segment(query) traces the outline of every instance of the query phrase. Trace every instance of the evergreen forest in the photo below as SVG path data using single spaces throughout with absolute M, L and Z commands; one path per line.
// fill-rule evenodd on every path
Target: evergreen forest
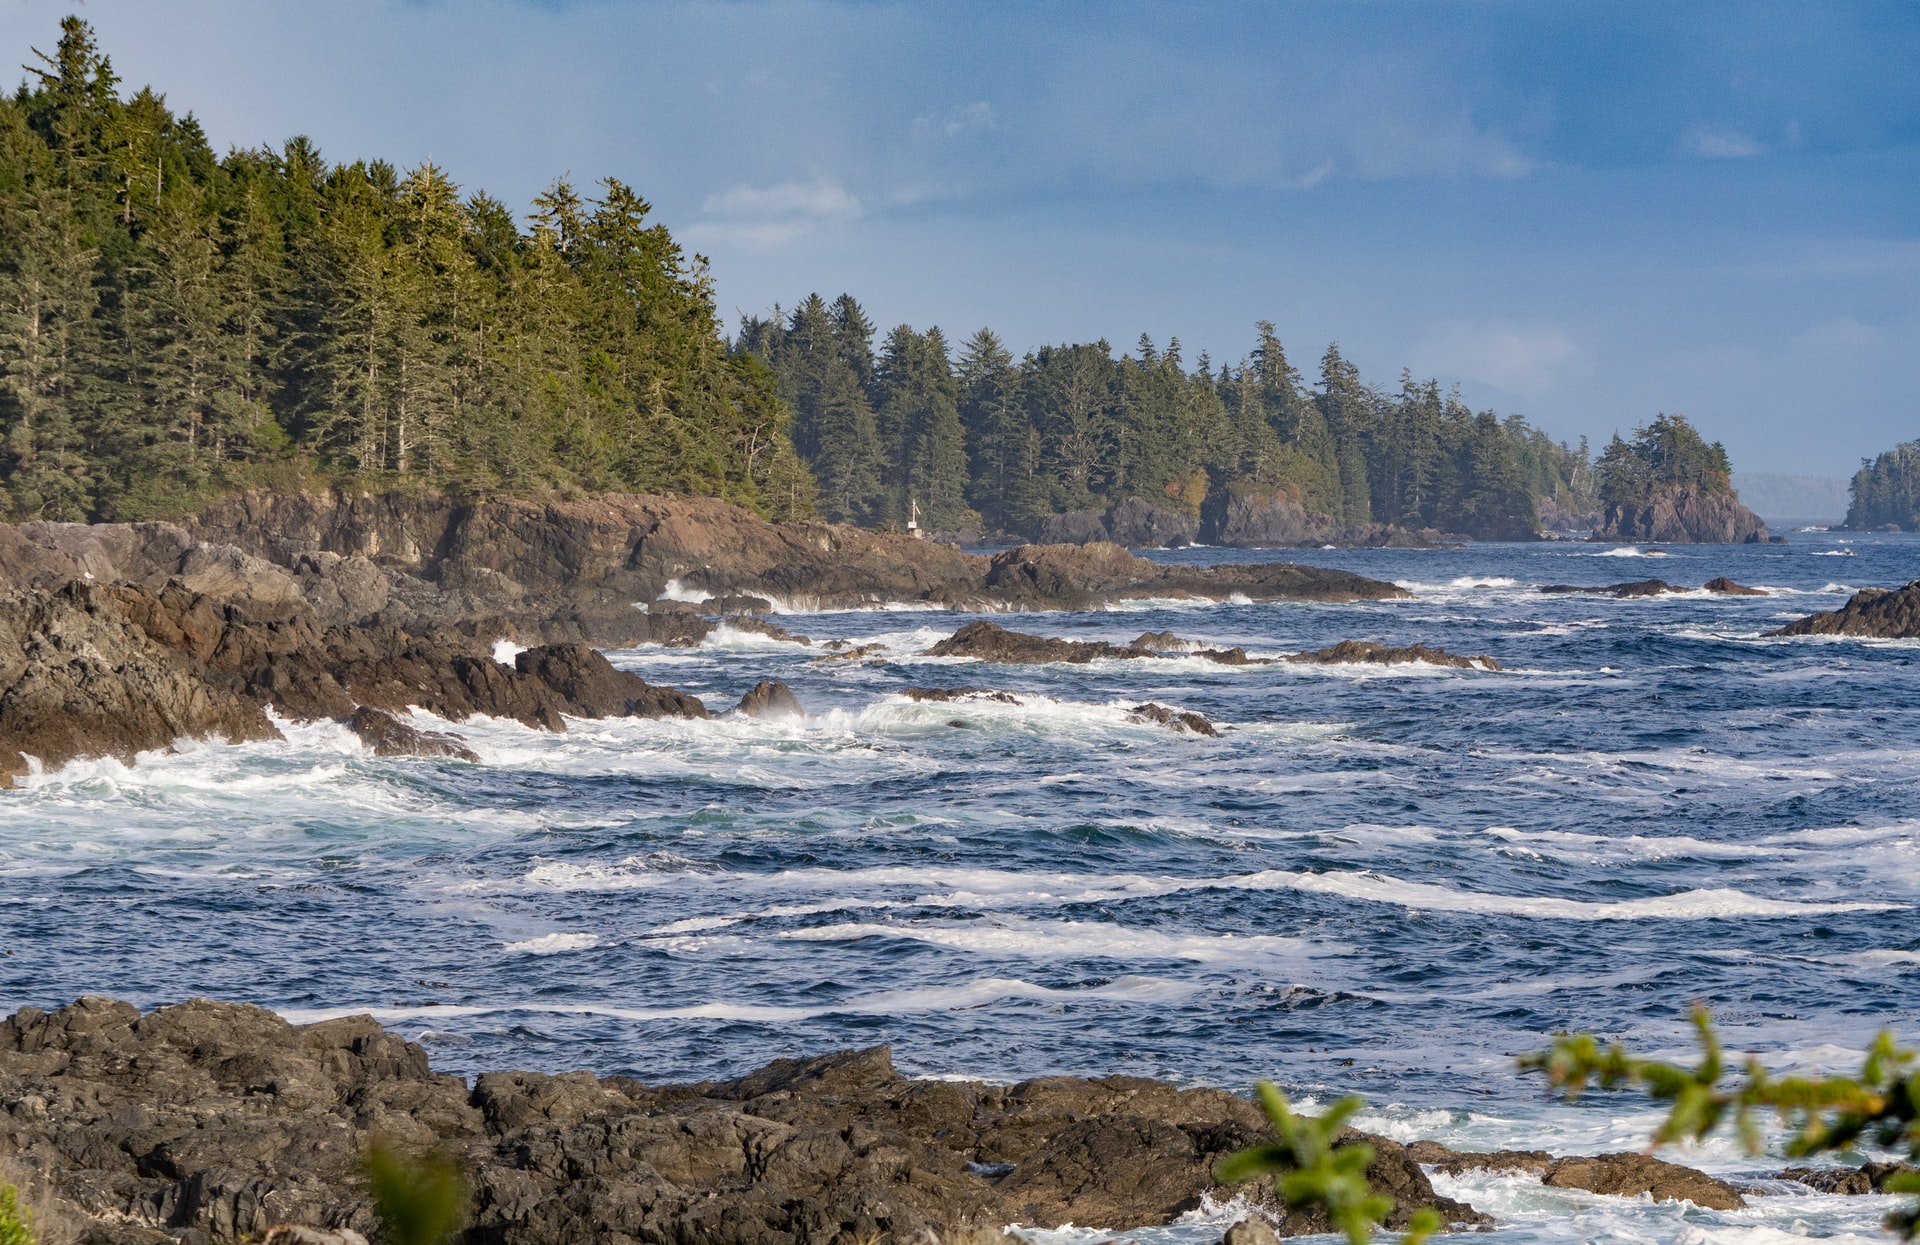
M 1100 342 L 1042 347 L 1018 357 L 988 328 L 954 344 L 938 328 L 878 331 L 853 297 L 811 298 L 722 332 L 705 259 L 685 253 L 635 190 L 612 178 L 586 190 L 556 179 L 523 216 L 484 192 L 464 190 L 433 162 L 404 171 L 377 160 L 330 164 L 308 139 L 216 155 L 200 125 L 150 88 L 126 92 L 86 22 L 68 17 L 52 52 L 34 52 L 21 88 L 0 100 L 0 518 L 130 520 L 176 516 L 243 487 L 433 488 L 458 495 L 582 496 L 611 490 L 717 496 L 781 519 L 819 513 L 834 520 L 955 532 L 1029 533 L 1044 516 L 1139 498 L 1188 515 L 1229 489 L 1275 494 L 1351 526 L 1393 524 L 1505 539 L 1534 535 L 1539 513 L 1592 514 L 1601 478 L 1585 449 L 1557 443 L 1520 417 L 1472 411 L 1457 394 L 1405 373 L 1391 389 L 1370 382 L 1332 345 L 1309 382 L 1264 322 L 1243 358 L 1220 365 L 1142 336 L 1130 354 Z
M 830 518 L 877 526 L 902 525 L 915 507 L 922 523 L 937 530 L 1025 533 L 1047 514 L 1103 508 L 1131 496 L 1193 514 L 1218 489 L 1251 489 L 1284 496 L 1351 526 L 1385 524 L 1438 529 L 1489 539 L 1525 539 L 1539 532 L 1538 507 L 1542 500 L 1567 513 L 1596 509 L 1596 476 L 1586 450 L 1556 443 L 1521 417 L 1471 411 L 1456 393 L 1404 373 L 1392 391 L 1367 382 L 1335 344 L 1325 349 L 1312 384 L 1292 365 L 1271 324 L 1262 322 L 1246 357 L 1216 367 L 1204 353 L 1188 364 L 1177 338 L 1162 347 L 1143 334 L 1132 352 L 1116 357 L 1108 342 L 1047 346 L 1016 359 L 998 335 L 985 327 L 954 347 L 938 329 L 895 328 L 881 338 L 857 301 L 844 293 L 830 303 L 815 293 L 786 312 L 743 320 L 734 347 L 767 363 L 793 412 L 792 441 L 818 481 L 818 506 Z
M 1638 428 L 1630 441 L 1615 435 L 1597 463 L 1597 482 L 1600 499 L 1605 507 L 1626 509 L 1645 505 L 1658 489 L 1682 489 L 1705 496 L 1732 496 L 1731 463 L 1721 443 L 1707 443 L 1683 416 L 1661 414 L 1648 425 Z
M 1904 530 L 1920 530 L 1920 441 L 1902 443 L 1864 462 L 1851 481 L 1851 502 L 1845 521 L 1846 527 L 1858 530 L 1893 528 Z

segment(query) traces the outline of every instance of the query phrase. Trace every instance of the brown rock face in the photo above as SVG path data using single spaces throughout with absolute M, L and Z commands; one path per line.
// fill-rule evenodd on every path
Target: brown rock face
M 1769 538 L 1765 522 L 1730 494 L 1710 495 L 1666 485 L 1656 489 L 1646 504 L 1632 507 L 1610 506 L 1591 538 L 1598 541 L 1656 541 L 1664 543 L 1766 543 Z
M 0 1026 L 0 1082 L 11 1105 L 4 1134 L 20 1168 L 45 1173 L 42 1192 L 84 1245 L 196 1239 L 226 1245 L 291 1220 L 325 1232 L 373 1232 L 373 1216 L 359 1164 L 370 1136 L 406 1148 L 447 1150 L 465 1166 L 473 1196 L 467 1245 L 775 1245 L 911 1241 L 988 1242 L 1006 1222 L 1137 1227 L 1164 1223 L 1214 1188 L 1212 1168 L 1224 1154 L 1266 1137 L 1257 1110 L 1237 1096 L 1132 1078 L 1046 1078 L 1013 1086 L 907 1080 L 895 1073 L 886 1048 L 779 1062 L 736 1081 L 655 1088 L 627 1078 L 504 1072 L 481 1075 L 473 1087 L 431 1071 L 423 1051 L 360 1017 L 295 1027 L 258 1008 L 198 1000 L 149 1012 L 91 997 L 49 1014 L 26 1008 Z M 1486 1220 L 1471 1208 L 1438 1197 L 1402 1146 L 1349 1132 L 1377 1148 L 1370 1178 L 1396 1201 L 1391 1227 L 1430 1204 L 1456 1225 Z M 1284 1223 L 1289 1234 L 1326 1228 L 1299 1216 Z M 1235 1190 L 1271 1202 L 1267 1190 Z
M 1496 660 L 1484 654 L 1470 657 L 1454 655 L 1442 649 L 1419 645 L 1395 647 L 1369 641 L 1344 641 L 1320 650 L 1290 655 L 1288 661 L 1321 664 L 1388 664 L 1423 663 L 1454 668 L 1499 671 L 1503 668 Z
M 1249 658 L 1243 649 L 1210 649 L 1182 640 L 1168 632 L 1146 633 L 1123 646 L 1104 641 L 1082 642 L 1010 631 L 985 620 L 965 625 L 948 638 L 927 649 L 925 655 L 962 657 L 1003 664 L 1065 663 L 1082 664 L 1105 659 L 1152 659 L 1173 656 L 1195 656 L 1227 665 L 1270 664 L 1270 659 Z
M 783 719 L 800 719 L 806 716 L 804 709 L 786 684 L 776 681 L 762 681 L 742 697 L 733 712 L 754 718 Z
M 1794 1181 L 1818 1192 L 1843 1195 L 1862 1195 L 1882 1191 L 1890 1178 L 1896 1175 L 1920 1172 L 1914 1165 L 1902 1162 L 1866 1163 L 1857 1168 L 1789 1168 L 1776 1173 L 1773 1178 Z
M 1543 1172 L 1543 1183 L 1551 1187 L 1581 1189 L 1603 1194 L 1632 1197 L 1650 1194 L 1655 1201 L 1688 1201 L 1707 1209 L 1730 1210 L 1744 1208 L 1747 1202 L 1732 1186 L 1697 1170 L 1657 1159 L 1645 1154 L 1624 1152 L 1588 1157 L 1569 1157 L 1556 1160 Z
M 1869 588 L 1859 590 L 1840 610 L 1816 613 L 1766 634 L 1777 636 L 1806 635 L 1851 635 L 1879 638 L 1909 638 L 1920 636 L 1920 579 L 1897 589 Z

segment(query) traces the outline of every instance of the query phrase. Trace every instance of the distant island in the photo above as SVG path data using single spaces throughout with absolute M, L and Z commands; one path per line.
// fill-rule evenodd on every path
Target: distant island
M 1920 530 L 1920 441 L 1902 443 L 1864 462 L 1850 483 L 1851 501 L 1844 526 L 1857 530 Z
M 1752 533 L 1717 500 L 1642 523 L 1585 445 L 1560 444 L 1519 416 L 1472 410 L 1457 392 L 1404 372 L 1393 389 L 1366 382 L 1336 344 L 1326 347 L 1310 386 L 1266 322 L 1241 360 L 1221 364 L 1145 337 L 1118 358 L 1106 341 L 1043 347 L 1018 358 L 987 328 L 954 347 L 938 328 L 897 327 L 880 337 L 856 299 L 814 297 L 722 332 L 705 258 L 685 253 L 635 190 L 609 177 L 587 192 L 560 178 L 535 199 L 529 224 L 485 192 L 467 193 L 433 162 L 403 172 L 380 160 L 330 164 L 307 138 L 216 156 L 200 124 L 148 87 L 127 96 L 88 24 L 71 17 L 0 116 L 0 519 L 114 521 L 179 518 L 250 489 L 430 490 L 458 497 L 580 498 L 620 492 L 718 497 L 778 521 L 811 517 L 967 539 L 1227 545 L 1426 544 L 1592 530 L 1623 539 L 1747 539 Z M 1729 498 L 1725 457 L 1676 487 Z

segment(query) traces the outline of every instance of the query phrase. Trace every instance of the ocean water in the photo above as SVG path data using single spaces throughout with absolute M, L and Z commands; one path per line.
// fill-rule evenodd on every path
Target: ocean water
M 1920 573 L 1920 537 L 1795 533 L 1786 547 L 1475 546 L 1460 551 L 1177 551 L 1166 560 L 1307 560 L 1397 581 L 1412 599 L 1354 605 L 1141 603 L 1117 610 L 1000 618 L 1029 632 L 1114 641 L 1158 629 L 1267 656 L 1365 638 L 1494 655 L 1507 670 L 1215 665 L 1195 658 L 1010 668 L 917 655 L 973 616 L 920 609 L 782 616 L 794 632 L 885 645 L 883 660 L 818 662 L 821 651 L 723 630 L 698 649 L 617 651 L 615 663 L 725 708 L 759 679 L 784 679 L 812 714 L 805 722 L 578 722 L 558 736 L 482 719 L 459 725 L 483 763 L 372 758 L 339 726 L 289 725 L 282 743 L 185 745 L 134 764 L 77 763 L 0 799 L 0 1007 L 52 1006 L 93 991 L 151 1006 L 196 994 L 262 1003 L 298 1021 L 364 1011 L 428 1047 L 441 1070 L 586 1068 L 659 1082 L 736 1075 L 777 1057 L 889 1042 L 904 1073 L 993 1079 L 1121 1072 L 1242 1090 L 1266 1076 L 1306 1103 L 1364 1094 L 1367 1126 L 1400 1138 L 1586 1153 L 1643 1146 L 1658 1116 L 1630 1094 L 1554 1102 L 1513 1061 L 1560 1029 L 1589 1029 L 1657 1053 L 1687 1054 L 1689 1007 L 1709 1003 L 1730 1043 L 1783 1067 L 1848 1069 L 1881 1027 L 1920 1040 L 1920 642 L 1762 638 L 1779 623 Z M 1888 1200 L 1779 1194 L 1733 1214 L 1558 1191 L 1509 1176 L 1440 1183 L 1501 1219 L 1499 1241 L 1875 1239 Z M 1658 578 L 1693 586 L 1720 574 L 1770 591 L 1766 597 L 1543 597 L 1538 585 Z M 1781 1167 L 1775 1153 L 1749 1157 L 1726 1139 L 1672 1157 L 1741 1178 Z M 1127 707 L 1149 700 L 1207 715 L 1224 733 L 1210 740 L 1128 720 Z M 1146 1244 L 1212 1241 L 1237 1208 L 1217 1206 L 1169 1228 L 1131 1234 Z M 906 686 L 998 688 L 1019 700 L 914 704 Z M 1107 1234 L 1040 1233 L 1060 1245 Z

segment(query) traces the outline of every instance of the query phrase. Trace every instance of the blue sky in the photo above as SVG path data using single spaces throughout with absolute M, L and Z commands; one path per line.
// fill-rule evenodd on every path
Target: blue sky
M 1558 437 L 1604 437 L 1668 410 L 1687 413 L 1746 470 L 1848 474 L 1860 458 L 1920 432 L 1920 4 L 1556 3 L 1025 4 L 335 0 L 304 4 L 230 0 L 0 0 L 0 55 L 52 44 L 60 15 L 76 10 L 96 26 L 121 75 L 198 114 L 219 148 L 311 135 L 330 158 L 434 159 L 465 185 L 523 205 L 555 175 L 629 180 L 688 245 L 710 256 L 725 317 L 848 289 L 879 323 L 938 324 L 955 337 L 990 324 L 1017 348 L 1103 337 L 1127 349 L 1143 333 L 1236 360 L 1269 318 L 1306 372 L 1334 339 L 1373 381 L 1394 384 L 1402 367 L 1460 384 L 1472 405 L 1522 413 Z

